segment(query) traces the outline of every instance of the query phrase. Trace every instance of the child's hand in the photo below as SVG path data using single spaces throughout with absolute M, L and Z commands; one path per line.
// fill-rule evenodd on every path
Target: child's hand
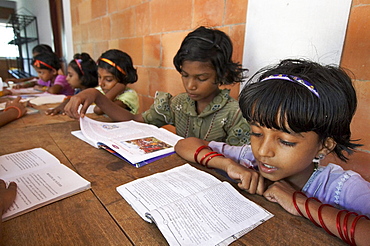
M 269 186 L 267 190 L 263 193 L 263 195 L 267 200 L 280 204 L 285 210 L 294 215 L 299 215 L 293 203 L 293 194 L 296 190 L 290 185 L 285 181 L 279 181 L 273 183 L 273 184 Z M 301 195 L 297 195 L 297 202 L 299 198 Z
M 55 107 L 54 109 L 50 109 L 46 111 L 45 110 L 45 114 L 54 116 L 55 115 L 61 114 L 65 114 L 64 112 L 64 108 L 59 106 Z
M 61 114 L 65 115 L 64 109 L 67 103 L 68 103 L 70 99 L 68 96 L 63 102 L 53 109 L 50 109 L 46 111 L 45 112 L 46 115 L 52 115 L 52 116 L 56 115 Z
M 235 165 L 228 165 L 228 167 L 226 171 L 230 178 L 234 179 L 239 181 L 238 185 L 241 189 L 245 190 L 249 193 L 252 194 L 256 194 L 262 195 L 265 190 L 265 185 L 264 178 L 257 172 L 253 170 L 240 165 L 241 164 L 237 164 Z
M 96 98 L 100 95 L 102 95 L 99 91 L 93 88 L 91 88 L 85 90 L 70 98 L 70 100 L 64 108 L 65 113 L 70 117 L 73 118 L 77 119 L 80 117 L 84 117 L 87 110 L 90 105 L 95 102 Z M 78 112 L 79 107 L 82 103 L 82 106 L 80 112 Z
M 0 180 L 0 208 L 1 214 L 4 214 L 7 210 L 12 204 L 13 203 L 17 193 L 17 184 L 13 182 L 10 183 L 8 187 L 6 187 L 6 183 L 1 179 Z
M 13 106 L 14 107 L 18 108 L 20 110 L 21 114 L 22 117 L 27 111 L 26 108 L 23 104 L 23 103 L 20 102 L 21 98 L 21 97 L 18 96 L 17 98 L 11 101 L 8 101 L 6 104 L 5 108 Z
M 40 91 L 45 91 L 45 87 L 40 85 L 36 85 L 35 84 L 34 89 Z
M 126 88 L 126 85 L 121 83 L 116 83 L 110 90 L 105 92 L 105 96 L 111 100 L 112 100 L 113 102 L 116 97 L 124 92 Z

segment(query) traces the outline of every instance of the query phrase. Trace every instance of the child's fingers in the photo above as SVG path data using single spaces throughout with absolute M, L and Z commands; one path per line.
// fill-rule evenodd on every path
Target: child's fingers
M 13 101 L 15 103 L 19 103 L 21 99 L 21 97 L 20 96 L 16 97 Z
M 12 192 L 16 192 L 17 188 L 17 184 L 14 182 L 10 182 L 9 186 L 8 187 L 9 190 L 12 190 Z
M 85 103 L 87 102 L 84 103 L 80 105 L 78 105 L 78 110 L 77 108 L 78 114 L 78 116 L 82 118 L 84 117 L 89 106 L 89 103 Z
M 66 105 L 64 109 L 65 113 L 70 117 L 76 119 L 78 119 L 80 117 L 80 113 L 78 112 L 78 108 L 80 104 L 78 100 L 77 101 L 75 97 L 72 97 L 68 103 Z
M 257 191 L 256 193 L 260 195 L 264 195 L 262 194 L 264 193 L 266 189 L 265 180 L 263 176 L 261 175 L 260 174 L 258 181 Z
M 2 189 L 6 187 L 6 184 L 4 180 L 0 179 L 0 188 Z

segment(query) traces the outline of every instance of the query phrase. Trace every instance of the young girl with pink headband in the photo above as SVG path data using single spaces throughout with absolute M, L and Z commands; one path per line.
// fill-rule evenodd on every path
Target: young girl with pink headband
M 88 88 L 95 88 L 98 84 L 97 66 L 94 60 L 90 56 L 89 54 L 85 53 L 76 53 L 73 58 L 68 65 L 67 70 L 67 80 L 70 85 L 74 90 L 74 94 L 78 94 L 79 92 L 84 90 Z M 54 108 L 50 109 L 45 112 L 47 115 L 51 115 L 64 114 L 64 109 L 65 105 L 70 101 L 71 96 L 67 96 L 61 104 Z

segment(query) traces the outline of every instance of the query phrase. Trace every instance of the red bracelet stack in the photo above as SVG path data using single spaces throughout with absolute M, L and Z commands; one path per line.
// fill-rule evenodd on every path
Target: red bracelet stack
M 194 159 L 197 164 L 201 164 L 198 162 L 198 155 L 200 151 L 204 149 L 208 149 L 212 151 L 212 150 L 213 149 L 208 146 L 202 145 L 204 146 L 200 146 L 195 152 L 194 155 Z
M 208 168 L 208 162 L 213 158 L 217 156 L 223 156 L 224 158 L 224 155 L 212 150 L 213 149 L 208 146 L 201 146 L 195 151 L 194 155 L 194 159 L 196 163 L 204 166 Z M 202 157 L 198 163 L 198 156 L 201 150 L 203 150 L 204 149 L 208 149 L 212 151 L 210 152 L 209 152 Z M 203 164 L 203 162 L 206 158 L 205 164 Z
M 215 151 L 212 151 L 206 154 L 200 159 L 199 164 L 205 166 L 203 163 L 203 162 L 205 159 L 206 158 L 209 156 L 213 155 L 214 154 L 219 154 Z
M 362 218 L 369 219 L 366 215 L 359 215 L 354 212 L 350 212 L 347 210 L 342 210 L 337 213 L 336 219 L 336 227 L 339 235 L 342 240 L 347 243 L 351 245 L 356 245 L 355 240 L 355 229 L 358 221 Z M 335 236 L 326 226 L 323 220 L 322 214 L 322 210 L 325 206 L 332 207 L 332 205 L 328 204 L 323 204 L 319 206 L 318 213 L 318 217 L 320 224 L 317 223 L 313 218 L 309 209 L 309 200 L 315 200 L 321 203 L 321 201 L 314 197 L 306 198 L 305 205 L 305 209 L 307 216 L 316 226 L 321 226 L 329 234 Z M 297 204 L 296 199 L 296 194 L 300 194 L 307 197 L 305 194 L 299 191 L 293 192 L 293 204 L 300 215 L 304 217 Z M 356 216 L 353 221 L 349 230 L 348 229 L 348 221 L 351 214 Z M 342 223 L 341 217 L 344 212 L 345 215 Z

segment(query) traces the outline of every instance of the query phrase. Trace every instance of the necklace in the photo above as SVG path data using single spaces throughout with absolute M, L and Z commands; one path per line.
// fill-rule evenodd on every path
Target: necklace
M 213 115 L 210 125 L 206 133 L 202 139 L 205 140 L 207 139 L 210 134 L 214 124 L 214 122 L 218 113 L 219 112 L 215 112 Z M 189 133 L 190 123 L 190 115 L 187 115 L 187 121 L 185 133 L 185 138 L 187 138 Z

